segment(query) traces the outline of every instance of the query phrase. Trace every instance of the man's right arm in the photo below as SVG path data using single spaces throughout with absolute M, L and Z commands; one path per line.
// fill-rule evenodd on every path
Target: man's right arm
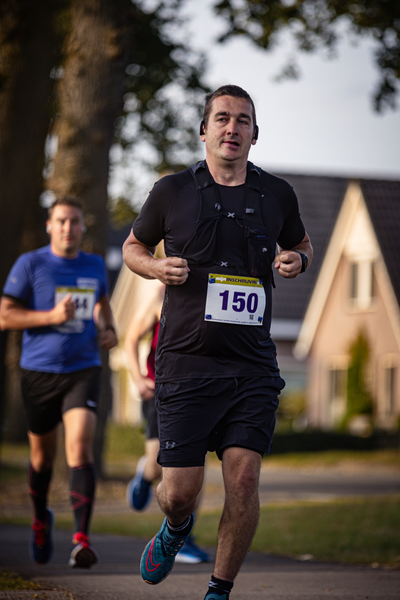
M 139 241 L 131 231 L 123 246 L 123 258 L 125 263 L 129 269 L 146 279 L 157 279 L 163 283 L 169 285 L 181 285 L 186 281 L 190 269 L 189 268 L 186 260 L 178 257 L 170 257 L 157 259 L 154 255 L 155 247 L 148 246 Z
M 26 308 L 23 304 L 12 298 L 5 296 L 1 297 L 0 310 L 0 326 L 1 330 L 21 330 L 30 328 L 59 325 L 69 320 L 74 318 L 75 311 L 75 307 L 74 303 L 71 299 L 71 294 L 67 294 L 52 310 L 35 310 Z

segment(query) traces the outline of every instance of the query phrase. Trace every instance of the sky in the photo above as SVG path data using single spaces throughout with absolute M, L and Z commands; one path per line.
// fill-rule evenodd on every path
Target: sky
M 392 178 L 400 178 L 400 105 L 397 112 L 389 111 L 382 115 L 375 113 L 372 107 L 372 95 L 378 76 L 373 61 L 373 43 L 366 39 L 354 47 L 349 43 L 341 42 L 338 48 L 338 58 L 328 60 L 321 55 L 297 54 L 302 74 L 301 80 L 276 83 L 272 80 L 286 63 L 292 49 L 287 40 L 272 52 L 261 51 L 248 41 L 239 39 L 220 45 L 215 43 L 216 36 L 223 28 L 223 22 L 212 14 L 209 0 L 190 0 L 187 4 L 186 13 L 194 16 L 188 26 L 193 45 L 205 51 L 209 57 L 209 67 L 206 82 L 214 89 L 226 83 L 233 83 L 244 88 L 254 100 L 260 132 L 259 142 L 250 151 L 250 160 L 267 170 L 294 173 Z

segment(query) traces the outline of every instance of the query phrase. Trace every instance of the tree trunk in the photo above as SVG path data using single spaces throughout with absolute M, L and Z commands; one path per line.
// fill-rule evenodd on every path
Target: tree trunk
M 72 9 L 72 27 L 65 51 L 64 73 L 58 87 L 59 113 L 53 131 L 58 140 L 58 148 L 54 161 L 54 171 L 46 186 L 58 196 L 73 195 L 79 198 L 84 204 L 87 232 L 84 242 L 85 249 L 104 254 L 107 237 L 107 189 L 109 170 L 109 151 L 114 138 L 115 121 L 121 114 L 123 106 L 123 82 L 128 61 L 129 27 L 134 8 L 130 0 L 75 0 Z
M 0 254 L 2 258 L 0 265 L 0 284 L 3 285 L 10 269 L 20 251 L 21 237 L 26 206 L 38 206 L 40 195 L 43 189 L 44 146 L 49 127 L 50 113 L 50 99 L 54 82 L 50 75 L 59 58 L 57 51 L 57 43 L 59 39 L 55 32 L 54 23 L 55 16 L 65 2 L 55 2 L 51 0 L 44 0 L 38 3 L 33 0 L 9 0 L 1 4 L 0 13 L 0 175 L 0 209 L 2 217 L 0 223 Z
M 57 136 L 58 146 L 53 165 L 53 173 L 46 186 L 58 196 L 73 195 L 83 202 L 87 229 L 82 248 L 104 255 L 107 241 L 109 153 L 114 137 L 116 119 L 121 115 L 123 107 L 124 78 L 133 36 L 132 28 L 134 8 L 130 0 L 77 0 L 73 3 L 71 33 L 66 43 L 64 71 L 58 87 L 59 114 L 54 125 L 53 133 Z M 102 454 L 105 426 L 112 402 L 108 353 L 103 353 L 103 372 L 95 446 L 96 468 L 99 477 L 103 475 Z

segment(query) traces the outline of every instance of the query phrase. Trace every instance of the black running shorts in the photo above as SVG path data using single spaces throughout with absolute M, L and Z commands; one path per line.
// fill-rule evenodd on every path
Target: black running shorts
M 160 449 L 157 461 L 164 467 L 177 467 L 204 466 L 206 451 L 216 451 L 220 461 L 225 448 L 234 446 L 250 449 L 262 454 L 270 451 L 276 418 L 275 414 L 279 404 L 278 397 L 285 384 L 280 375 L 271 377 L 244 377 L 220 379 L 194 379 L 156 384 L 156 405 L 159 417 L 159 427 Z
M 142 400 L 142 411 L 146 424 L 145 435 L 147 440 L 157 438 L 159 437 L 158 430 L 157 413 L 155 405 L 155 401 L 154 397 L 148 400 Z
M 101 367 L 92 367 L 84 370 L 64 374 L 33 371 L 22 369 L 21 386 L 25 409 L 28 431 L 40 435 L 52 431 L 62 419 L 62 415 L 67 411 L 73 408 L 84 408 L 96 412 L 99 394 Z

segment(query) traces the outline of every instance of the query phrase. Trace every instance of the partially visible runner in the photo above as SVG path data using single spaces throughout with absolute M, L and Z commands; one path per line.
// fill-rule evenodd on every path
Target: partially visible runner
M 214 569 L 205 598 L 209 600 L 227 600 L 257 527 L 259 515 L 258 487 L 262 456 L 270 451 L 279 394 L 284 385 L 278 369 L 275 346 L 270 336 L 273 276 L 294 279 L 311 264 L 313 250 L 300 216 L 296 194 L 287 182 L 264 171 L 247 160 L 250 149 L 257 142 L 258 132 L 254 103 L 248 93 L 237 86 L 227 85 L 206 96 L 200 139 L 205 143 L 206 159 L 179 173 L 165 177 L 156 183 L 141 211 L 124 246 L 124 261 L 131 270 L 148 279 L 157 279 L 167 285 L 157 348 L 155 397 L 159 420 L 160 462 L 163 468 L 162 479 L 157 488 L 157 497 L 165 518 L 161 528 L 144 550 L 141 561 L 141 577 L 149 584 L 158 584 L 166 578 L 173 567 L 175 557 L 193 527 L 198 496 L 203 485 L 206 450 L 215 450 L 222 463 L 225 492 L 224 507 L 218 530 L 218 541 Z M 166 258 L 154 257 L 155 247 L 163 239 Z
M 39 565 L 49 562 L 53 553 L 53 538 L 54 516 L 47 504 L 57 443 L 57 426 L 62 419 L 65 429 L 65 453 L 70 472 L 69 492 L 74 516 L 74 530 L 69 561 L 71 567 L 87 568 L 99 561 L 88 535 L 95 493 L 95 480 L 93 448 L 100 381 L 101 365 L 99 347 L 108 350 L 117 345 L 117 340 L 108 295 L 107 275 L 103 259 L 98 255 L 82 252 L 80 245 L 85 228 L 81 203 L 74 198 L 66 197 L 55 200 L 48 212 L 47 231 L 50 236 L 50 245 L 20 256 L 12 268 L 3 290 L 0 309 L 0 324 L 2 329 L 24 329 L 20 362 L 22 373 L 22 389 L 30 447 L 29 490 L 33 504 L 34 516 L 30 546 L 30 555 Z
M 125 338 L 125 350 L 127 355 L 129 370 L 137 386 L 142 402 L 142 410 L 146 425 L 145 455 L 139 460 L 135 476 L 128 485 L 126 495 L 129 506 L 133 509 L 139 511 L 144 510 L 150 501 L 153 482 L 160 479 L 163 470 L 157 461 L 159 449 L 159 442 L 157 416 L 154 397 L 155 379 L 155 357 L 158 338 L 160 316 L 164 298 L 165 286 L 157 280 L 149 282 L 141 303 L 131 320 Z M 191 564 L 210 561 L 208 554 L 196 545 L 192 535 L 190 535 L 176 557 L 176 562 L 187 563 Z M 146 367 L 147 373 L 143 376 L 139 356 L 139 343 L 147 333 L 151 333 L 150 350 L 147 359 Z

